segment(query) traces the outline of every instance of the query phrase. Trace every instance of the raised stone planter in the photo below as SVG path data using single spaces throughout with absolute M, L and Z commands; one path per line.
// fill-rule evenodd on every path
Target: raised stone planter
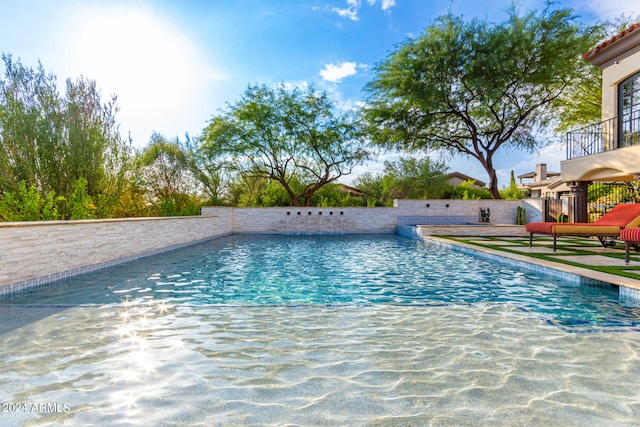
M 504 236 L 524 237 L 527 235 L 524 225 L 508 225 L 492 224 L 486 225 L 417 225 L 416 228 L 418 236 Z

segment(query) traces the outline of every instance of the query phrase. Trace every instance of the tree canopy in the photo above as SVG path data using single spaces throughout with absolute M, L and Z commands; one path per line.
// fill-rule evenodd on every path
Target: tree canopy
M 578 64 L 579 72 L 571 82 L 567 90 L 562 93 L 557 102 L 557 110 L 558 121 L 555 131 L 566 132 L 583 126 L 602 121 L 602 72 L 600 68 L 593 65 L 587 61 L 583 60 Z M 614 36 L 631 25 L 640 21 L 640 15 L 622 15 L 595 28 L 591 34 L 593 46 L 605 40 Z
M 141 168 L 144 187 L 148 196 L 160 209 L 159 214 L 163 216 L 173 215 L 196 214 L 196 204 L 192 195 L 197 194 L 196 190 L 197 184 L 193 174 L 192 164 L 193 158 L 191 151 L 177 139 L 169 140 L 161 134 L 155 133 L 151 136 L 150 143 L 144 148 L 140 155 Z
M 428 157 L 420 158 L 402 157 L 396 161 L 384 161 L 384 171 L 376 175 L 367 172 L 358 177 L 354 185 L 366 192 L 368 204 L 392 205 L 393 199 L 429 199 L 442 198 L 449 187 L 446 172 L 448 168 L 444 162 L 432 160 Z
M 78 213 L 72 210 L 81 204 L 70 202 L 81 192 L 87 193 L 96 204 L 97 216 L 108 216 L 124 190 L 126 177 L 130 170 L 134 153 L 131 145 L 121 139 L 115 119 L 117 109 L 115 97 L 104 103 L 94 81 L 83 78 L 67 79 L 64 95 L 60 95 L 55 75 L 46 72 L 41 64 L 35 69 L 24 66 L 7 54 L 2 54 L 6 74 L 0 81 L 0 186 L 0 194 L 14 193 L 22 199 L 35 189 L 42 196 L 54 194 L 69 203 L 60 203 L 59 214 L 62 218 L 78 217 Z
M 503 146 L 533 151 L 541 143 L 535 140 L 536 131 L 550 123 L 553 117 L 548 108 L 563 92 L 579 72 L 580 55 L 592 46 L 594 29 L 580 27 L 571 11 L 566 9 L 554 10 L 548 5 L 541 13 L 531 12 L 521 16 L 512 7 L 507 22 L 496 24 L 476 19 L 468 22 L 450 14 L 440 17 L 419 37 L 407 40 L 378 65 L 374 79 L 367 86 L 367 106 L 364 110 L 372 140 L 381 146 L 410 151 L 444 150 L 452 154 L 462 154 L 477 159 L 488 173 L 490 179 L 488 188 L 494 198 L 500 198 L 494 162 L 495 153 Z
M 238 173 L 258 178 L 265 178 L 280 183 L 286 192 L 292 206 L 310 205 L 312 195 L 323 186 L 351 173 L 354 166 L 368 159 L 370 155 L 358 124 L 352 114 L 338 112 L 326 93 L 316 91 L 312 88 L 302 89 L 297 88 L 289 90 L 282 85 L 274 89 L 263 86 L 249 86 L 240 100 L 212 119 L 203 134 L 203 149 L 218 157 L 225 157 Z

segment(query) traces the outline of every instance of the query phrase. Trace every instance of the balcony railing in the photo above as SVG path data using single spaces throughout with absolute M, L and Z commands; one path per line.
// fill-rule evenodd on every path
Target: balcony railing
M 580 157 L 596 154 L 605 151 L 604 146 L 604 141 L 614 141 L 617 129 L 618 118 L 613 118 L 602 122 L 586 126 L 582 128 L 567 133 L 567 160 Z
M 614 118 L 578 129 L 571 132 L 567 133 L 567 160 L 582 157 L 632 145 L 640 144 L 640 110 L 623 116 Z

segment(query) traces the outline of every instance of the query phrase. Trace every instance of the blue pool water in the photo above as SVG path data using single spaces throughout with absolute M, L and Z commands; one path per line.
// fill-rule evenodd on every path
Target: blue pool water
M 581 286 L 493 260 L 483 259 L 437 245 L 391 235 L 372 236 L 231 236 L 77 277 L 0 301 L 0 425 L 7 427 L 30 425 L 212 425 L 217 426 L 344 425 L 488 425 L 637 426 L 640 418 L 640 311 L 619 306 L 617 289 L 610 286 Z
M 566 329 L 578 328 L 582 331 L 590 328 L 633 327 L 640 325 L 640 309 L 621 306 L 618 301 L 618 289 L 613 286 L 580 286 L 557 277 L 474 256 L 425 242 L 393 235 L 370 236 L 230 236 L 62 282 L 56 286 L 40 289 L 36 293 L 7 301 L 13 304 L 106 304 L 129 300 L 160 299 L 176 304 L 205 305 L 293 305 L 398 304 L 402 305 L 439 304 L 509 304 L 536 314 L 550 322 Z

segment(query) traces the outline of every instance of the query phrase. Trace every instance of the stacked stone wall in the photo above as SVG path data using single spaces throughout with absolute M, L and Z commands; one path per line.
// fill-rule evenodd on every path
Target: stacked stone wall
M 230 234 L 344 234 L 367 233 L 397 233 L 398 229 L 431 223 L 454 224 L 480 221 L 480 209 L 490 209 L 490 224 L 503 225 L 514 225 L 518 205 L 527 208 L 527 221 L 539 221 L 541 217 L 539 204 L 532 200 L 517 201 L 487 200 L 396 200 L 394 207 L 366 208 L 353 207 L 335 208 L 304 207 L 260 208 L 203 207 L 201 216 L 189 217 L 145 218 L 103 220 L 0 223 L 0 292 L 9 292 L 16 288 L 31 286 L 94 270 L 185 245 Z M 482 233 L 482 227 L 475 227 L 473 232 Z M 430 234 L 424 229 L 422 234 Z

